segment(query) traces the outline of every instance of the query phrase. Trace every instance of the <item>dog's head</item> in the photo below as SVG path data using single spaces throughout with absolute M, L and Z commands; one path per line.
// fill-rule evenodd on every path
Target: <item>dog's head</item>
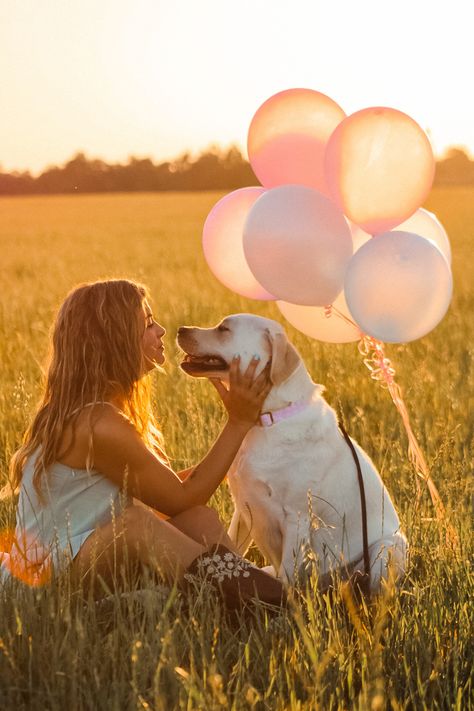
M 281 325 L 273 320 L 249 314 L 237 314 L 226 317 L 214 328 L 180 327 L 178 331 L 177 342 L 186 355 L 180 366 L 187 374 L 196 377 L 216 378 L 226 381 L 231 362 L 235 354 L 240 354 L 243 372 L 255 354 L 261 358 L 256 372 L 259 373 L 271 360 L 270 379 L 275 386 L 283 383 L 297 367 L 301 357 L 290 343 Z

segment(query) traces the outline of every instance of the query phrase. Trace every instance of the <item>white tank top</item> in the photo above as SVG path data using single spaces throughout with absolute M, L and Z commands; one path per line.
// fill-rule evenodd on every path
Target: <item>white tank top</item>
M 33 483 L 34 468 L 38 450 L 27 461 L 24 466 L 16 515 L 15 543 L 9 555 L 4 554 L 0 569 L 0 578 L 18 573 L 16 567 L 28 569 L 27 578 L 31 578 L 31 584 L 45 583 L 52 566 L 56 570 L 61 569 L 72 561 L 87 538 L 98 527 L 120 515 L 124 508 L 131 503 L 131 499 L 121 494 L 119 487 L 105 476 L 94 470 L 75 469 L 58 462 L 54 463 L 41 477 L 41 489 L 44 501 L 40 500 Z M 85 407 L 97 403 L 89 403 Z

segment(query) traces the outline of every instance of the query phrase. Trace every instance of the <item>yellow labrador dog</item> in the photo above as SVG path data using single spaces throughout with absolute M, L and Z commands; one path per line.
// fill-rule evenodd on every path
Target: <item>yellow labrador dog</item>
M 281 325 L 272 320 L 249 314 L 230 315 L 214 328 L 181 327 L 178 331 L 178 344 L 185 353 L 182 369 L 191 376 L 218 378 L 225 382 L 231 360 L 237 352 L 241 357 L 241 367 L 245 368 L 254 354 L 260 355 L 259 373 L 271 359 L 270 377 L 273 384 L 258 423 L 247 435 L 227 476 L 235 504 L 235 511 L 228 533 L 243 554 L 253 539 L 277 574 L 286 583 L 291 582 L 296 571 L 300 572 L 309 551 L 317 563 L 322 581 L 337 569 L 343 577 L 364 571 L 362 520 L 362 503 L 355 459 L 347 442 L 339 429 L 335 413 L 322 396 L 323 387 L 312 381 L 299 354 L 289 342 Z M 366 501 L 366 566 L 370 557 L 370 590 L 376 591 L 387 574 L 389 560 L 398 577 L 403 573 L 406 565 L 407 541 L 400 529 L 400 522 L 391 499 L 372 461 L 359 445 L 351 440 L 359 461 Z

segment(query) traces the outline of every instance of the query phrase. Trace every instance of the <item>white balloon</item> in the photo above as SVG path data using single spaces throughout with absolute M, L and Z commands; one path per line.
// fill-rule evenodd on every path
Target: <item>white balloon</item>
M 425 238 L 413 233 L 397 231 L 392 231 L 378 235 L 362 246 L 353 256 L 348 267 L 345 279 L 345 293 L 349 309 L 354 319 L 364 332 L 373 337 L 386 342 L 408 342 L 426 335 L 440 322 L 448 309 L 452 293 L 452 276 L 449 264 L 438 248 Z
M 443 226 L 436 216 L 423 208 L 419 208 L 409 219 L 397 226 L 396 231 L 401 231 L 414 233 L 426 238 L 432 242 L 439 248 L 450 264 L 452 260 L 450 243 L 446 232 Z
M 277 301 L 276 304 L 283 315 L 293 326 L 306 335 L 323 342 L 336 343 L 347 343 L 359 340 L 362 336 L 361 330 L 354 324 L 346 303 L 344 292 L 341 292 L 334 302 L 328 316 L 325 308 L 321 307 L 297 305 L 282 301 Z M 348 319 L 341 317 L 337 312 Z
M 350 231 L 344 216 L 332 202 L 316 190 L 305 186 L 287 184 L 268 190 L 258 198 L 250 210 L 244 226 L 243 246 L 247 262 L 258 283 L 277 298 L 296 304 L 324 306 L 331 303 L 342 290 L 345 272 L 352 254 L 352 241 Z

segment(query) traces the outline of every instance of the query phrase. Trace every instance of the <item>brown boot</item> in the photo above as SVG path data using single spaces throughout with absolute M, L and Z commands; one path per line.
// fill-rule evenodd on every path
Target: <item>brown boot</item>
M 264 572 L 239 555 L 233 552 L 223 545 L 216 545 L 194 560 L 188 568 L 184 576 L 186 583 L 198 585 L 208 583 L 219 590 L 228 609 L 233 610 L 242 609 L 246 604 L 256 599 L 264 603 L 276 606 L 283 606 L 286 601 L 286 594 L 281 582 L 270 575 Z

